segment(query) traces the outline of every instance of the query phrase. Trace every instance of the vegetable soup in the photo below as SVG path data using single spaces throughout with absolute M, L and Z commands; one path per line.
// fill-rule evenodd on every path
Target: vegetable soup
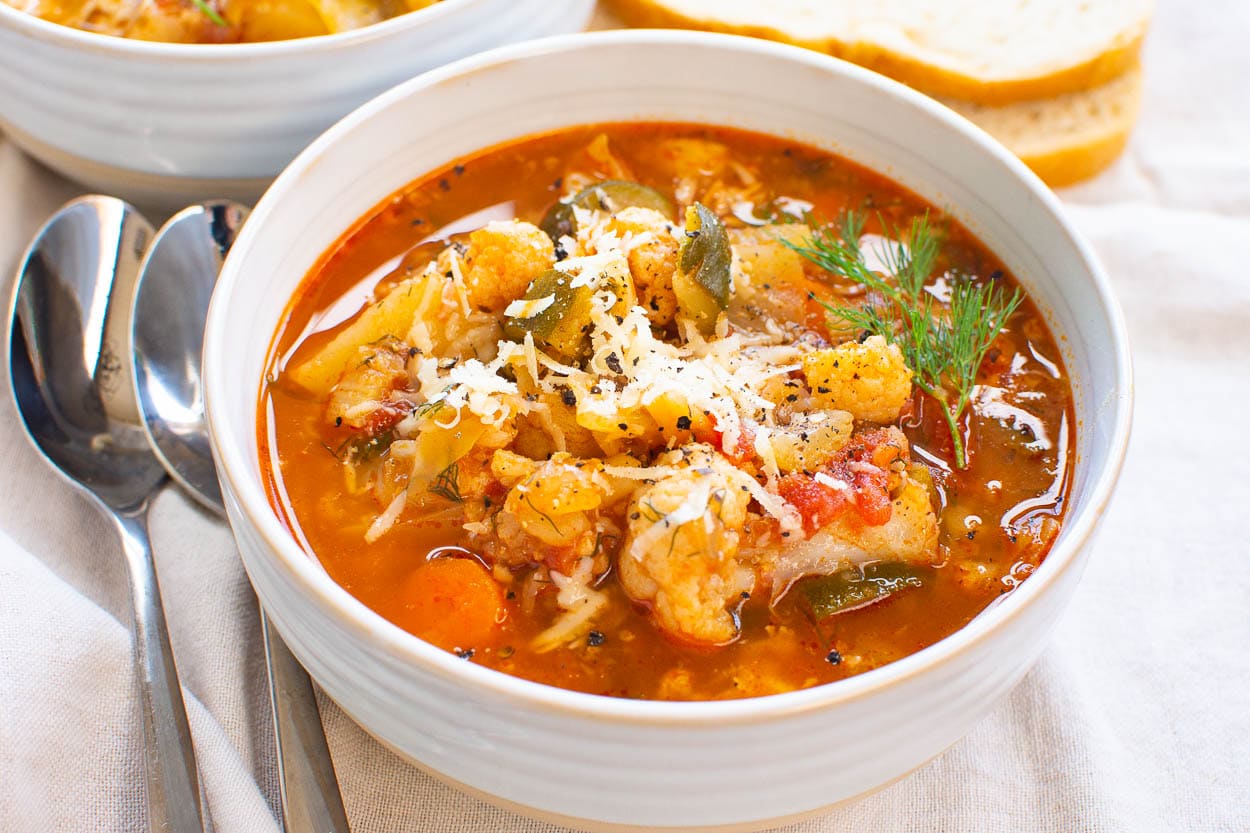
M 272 503 L 296 536 L 346 590 L 395 624 L 464 660 L 553 686 L 606 695 L 673 700 L 761 696 L 827 683 L 889 663 L 948 636 L 1030 575 L 1045 556 L 1061 525 L 1074 437 L 1070 386 L 1054 339 L 1038 311 L 998 260 L 954 220 L 891 181 L 835 155 L 778 138 L 706 125 L 597 124 L 534 137 L 474 155 L 405 187 L 344 235 L 306 278 L 275 338 L 260 404 L 260 436 Z

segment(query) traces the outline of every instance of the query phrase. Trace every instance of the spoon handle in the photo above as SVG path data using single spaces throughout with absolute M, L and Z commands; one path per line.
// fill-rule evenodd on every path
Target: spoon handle
M 203 833 L 204 828 L 195 756 L 187 717 L 162 606 L 147 528 L 147 500 L 135 508 L 113 513 L 129 566 L 134 621 L 135 659 L 139 677 L 145 753 L 145 775 L 149 830 L 164 833 Z
M 285 833 L 349 833 L 349 826 L 319 713 L 311 680 L 307 673 L 291 653 L 262 610 L 261 619 L 277 744 L 278 771 Z

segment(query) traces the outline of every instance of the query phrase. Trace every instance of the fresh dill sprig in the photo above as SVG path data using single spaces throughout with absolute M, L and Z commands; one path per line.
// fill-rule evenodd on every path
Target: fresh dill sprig
M 424 419 L 431 416 L 439 411 L 444 405 L 443 399 L 436 399 L 417 406 L 411 411 L 411 415 L 417 419 Z
M 458 479 L 458 464 L 453 462 L 439 473 L 428 487 L 428 491 L 456 503 L 462 502 L 463 498 L 459 490 Z
M 887 237 L 894 239 L 878 253 L 889 274 L 881 275 L 869 268 L 859 243 L 864 223 L 860 213 L 846 212 L 835 229 L 816 224 L 804 245 L 785 244 L 826 271 L 844 276 L 883 298 L 885 303 L 860 306 L 836 305 L 817 299 L 837 319 L 851 328 L 883 337 L 898 345 L 919 389 L 939 403 L 953 443 L 956 468 L 967 468 L 968 460 L 959 421 L 969 406 L 978 370 L 990 346 L 1023 299 L 1018 289 L 1009 294 L 996 282 L 978 283 L 968 276 L 956 275 L 949 280 L 949 300 L 944 304 L 927 287 L 941 249 L 941 236 L 925 215 L 914 219 L 904 241 L 898 239 L 898 229 L 883 228 Z
M 230 24 L 220 15 L 220 13 L 207 3 L 206 0 L 191 0 L 192 4 L 208 17 L 213 24 L 224 28 Z

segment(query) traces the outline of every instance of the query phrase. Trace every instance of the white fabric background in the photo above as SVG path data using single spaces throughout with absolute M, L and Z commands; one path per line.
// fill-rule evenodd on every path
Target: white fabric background
M 1125 831 L 1250 831 L 1250 550 L 1242 527 L 1250 502 L 1246 438 L 1250 415 L 1250 2 L 1161 0 L 1145 55 L 1146 91 L 1141 121 L 1127 156 L 1097 181 L 1064 192 L 1072 217 L 1102 255 L 1128 316 L 1137 369 L 1137 417 L 1128 463 L 1086 579 L 1039 665 L 971 735 L 914 776 L 854 806 L 791 829 L 795 831 Z M 128 634 L 129 608 L 121 555 L 107 527 L 26 447 L 6 388 L 0 398 L 0 831 L 132 831 L 144 829 L 139 731 Z M 152 535 L 211 815 L 219 833 L 277 832 L 272 744 L 254 602 L 226 531 L 172 491 L 157 502 Z M 356 833 L 552 830 L 455 793 L 396 758 L 323 700 L 324 720 Z M 0 289 L 5 293 L 24 240 L 76 188 L 33 164 L 0 138 Z

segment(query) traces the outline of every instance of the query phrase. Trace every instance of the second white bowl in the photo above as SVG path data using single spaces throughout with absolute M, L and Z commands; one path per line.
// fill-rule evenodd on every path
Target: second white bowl
M 382 91 L 423 71 L 496 46 L 584 29 L 594 9 L 594 0 L 445 0 L 429 8 L 343 34 L 268 43 L 209 45 L 151 43 L 89 33 L 43 21 L 0 2 L 0 127 L 16 144 L 52 168 L 92 188 L 140 203 L 173 207 L 208 198 L 227 196 L 251 203 L 294 156 L 335 121 Z

